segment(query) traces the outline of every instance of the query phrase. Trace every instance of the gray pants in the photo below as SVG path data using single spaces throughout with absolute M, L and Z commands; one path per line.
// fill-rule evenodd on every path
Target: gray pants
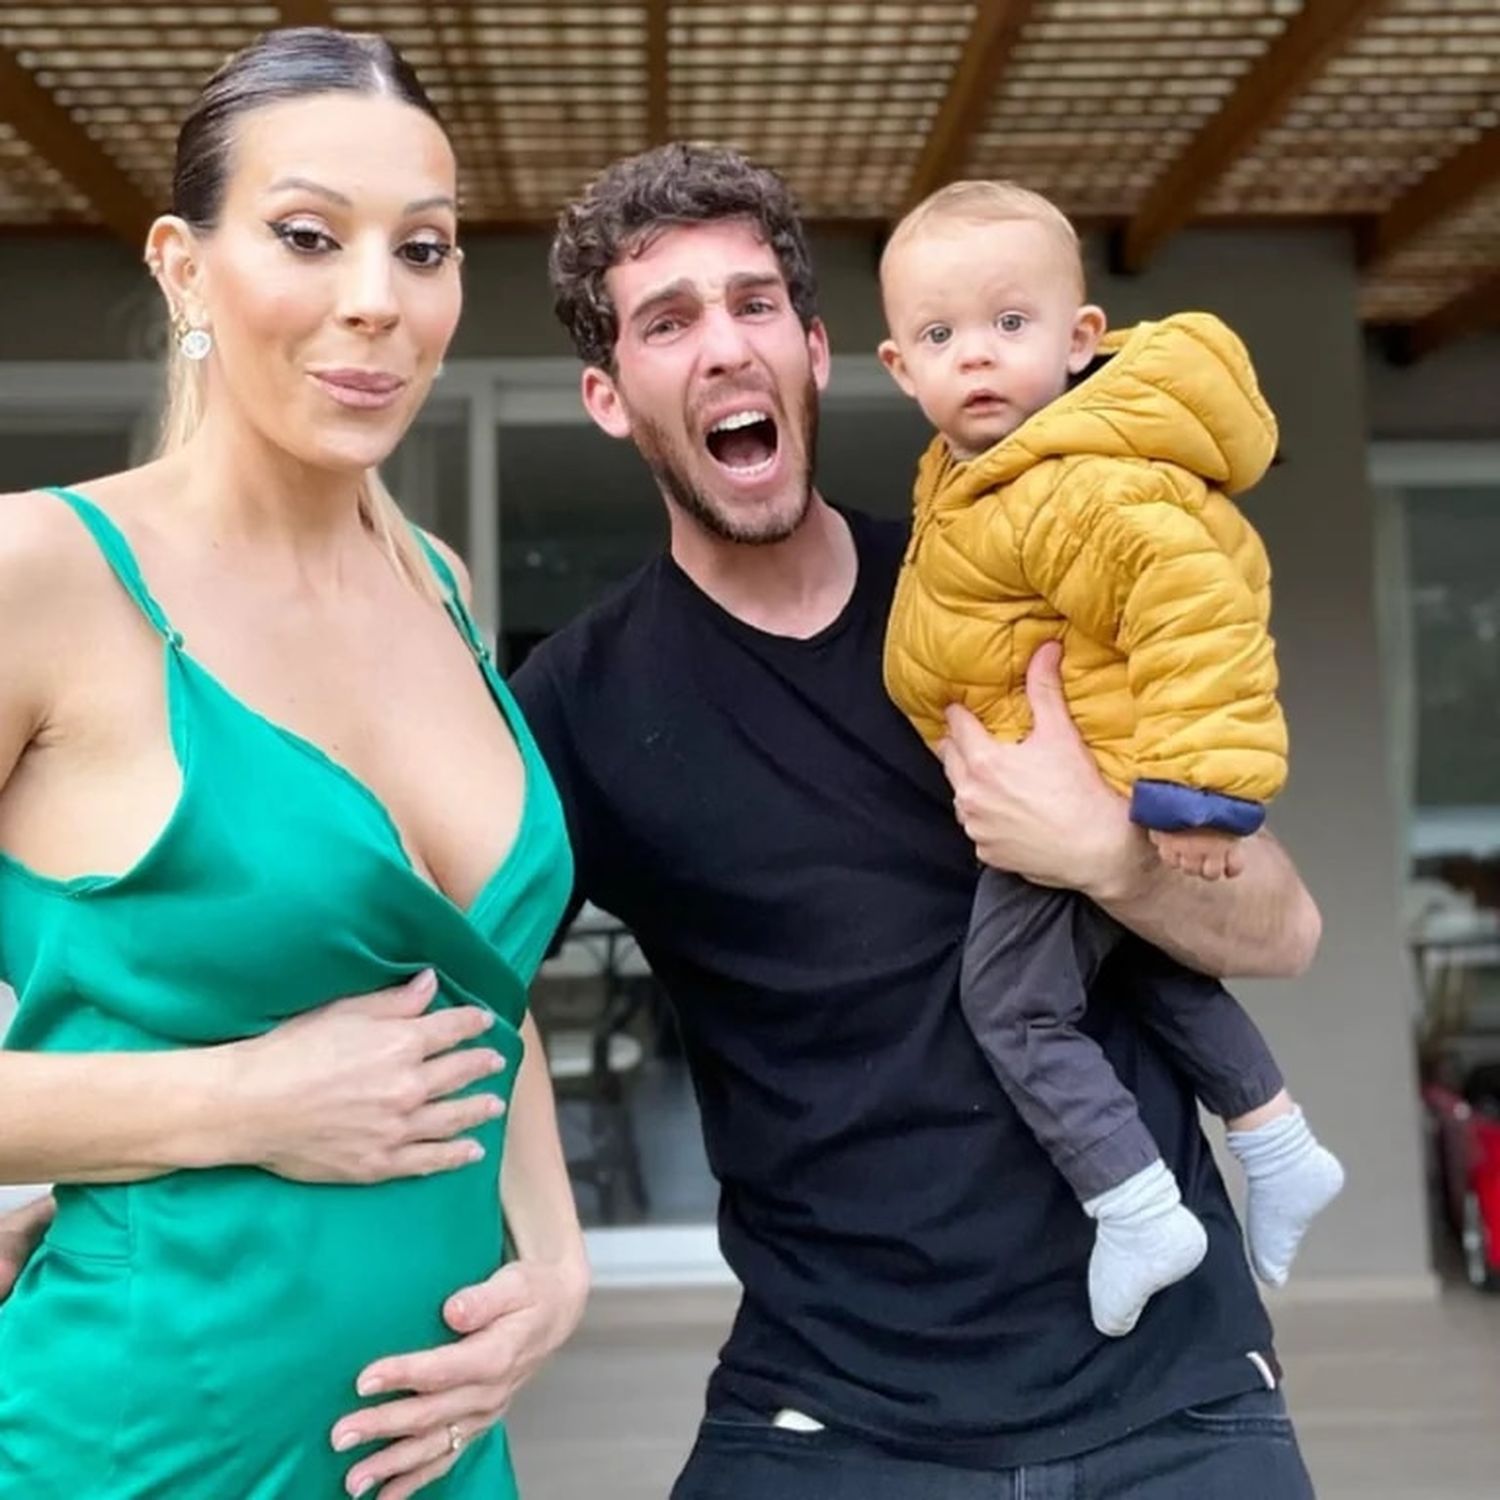
M 961 1002 L 967 1020 L 1011 1102 L 1081 1200 L 1094 1198 L 1159 1160 L 1161 1152 L 1098 1044 L 1077 1028 L 1101 965 L 1124 937 L 1121 927 L 1078 893 L 1041 887 L 988 868 L 982 873 L 975 899 L 962 967 Z M 1132 1000 L 1143 1022 L 1213 1114 L 1229 1119 L 1262 1107 L 1283 1088 L 1283 1077 L 1261 1034 L 1245 1011 L 1220 983 L 1154 952 L 1151 979 Z

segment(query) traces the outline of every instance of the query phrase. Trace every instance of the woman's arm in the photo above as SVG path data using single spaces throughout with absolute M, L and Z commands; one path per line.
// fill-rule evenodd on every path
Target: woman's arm
M 501 1181 L 501 1192 L 508 1232 L 521 1261 L 554 1268 L 570 1292 L 575 1311 L 580 1314 L 590 1281 L 584 1243 L 560 1138 L 555 1103 L 544 1047 L 533 1016 L 527 1015 L 522 1030 L 526 1048 L 513 1096 Z
M 0 1051 L 0 1182 L 126 1181 L 182 1168 L 244 1163 L 306 1180 L 365 1181 L 450 1168 L 469 1161 L 470 1143 L 448 1138 L 480 1123 L 484 1098 L 446 1101 L 445 1096 L 495 1071 L 501 1059 L 487 1047 L 449 1051 L 487 1027 L 488 1013 L 471 1007 L 424 1014 L 434 990 L 426 975 L 399 990 L 325 1006 L 254 1040 L 219 1047 L 101 1055 Z M 61 744 L 81 667 L 97 637 L 99 565 L 79 540 L 77 522 L 64 507 L 39 495 L 0 496 L 0 830 L 6 826 L 6 794 L 25 755 Z
M 204 1127 L 215 1098 L 215 1064 L 187 1054 L 113 1056 L 43 1055 L 0 1050 L 0 1181 L 22 1183 L 96 1174 L 107 1181 L 144 1175 L 191 1163 L 202 1150 Z M 77 525 L 59 504 L 47 504 L 37 495 L 0 496 L 0 827 L 6 826 L 6 792 L 26 754 L 58 738 L 58 704 L 66 700 L 75 649 L 68 621 L 85 616 L 86 593 L 69 533 Z
M 224 1111 L 226 1072 L 224 1048 L 147 1053 L 89 1054 L 0 1051 L 0 1182 L 128 1181 L 153 1176 L 181 1167 L 214 1165 L 234 1155 Z
M 133 1181 L 179 1169 L 244 1164 L 305 1181 L 369 1182 L 455 1169 L 473 1163 L 477 1146 L 468 1139 L 451 1139 L 488 1119 L 488 1096 L 446 1097 L 503 1067 L 503 1057 L 492 1048 L 460 1045 L 483 1035 L 491 1023 L 490 1013 L 474 1006 L 426 1011 L 436 988 L 429 972 L 398 988 L 336 1002 L 299 1016 L 259 1038 L 220 1046 L 123 1054 L 34 1053 L 0 1049 L 0 1183 Z

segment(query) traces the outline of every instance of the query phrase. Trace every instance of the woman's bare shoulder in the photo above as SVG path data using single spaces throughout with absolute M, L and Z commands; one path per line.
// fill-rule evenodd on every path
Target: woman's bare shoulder
M 107 596 L 112 578 L 102 554 L 75 510 L 58 495 L 43 489 L 0 494 L 0 622 L 14 628 L 23 616 L 50 618 L 75 616 L 80 606 Z M 90 483 L 82 492 L 91 501 L 130 493 L 128 476 L 121 475 Z
M 0 494 L 0 758 L 8 769 L 26 736 L 42 721 L 68 663 L 75 660 L 74 642 L 97 616 L 95 601 L 103 597 L 107 573 L 83 526 L 60 499 L 42 491 Z
M 43 490 L 0 494 L 0 609 L 20 601 L 31 602 L 69 586 L 82 570 L 88 538 L 75 513 L 60 498 Z

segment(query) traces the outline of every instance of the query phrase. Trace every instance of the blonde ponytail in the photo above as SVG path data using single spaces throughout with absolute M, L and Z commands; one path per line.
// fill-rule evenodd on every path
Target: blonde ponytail
M 359 495 L 359 510 L 361 518 L 382 548 L 395 570 L 425 598 L 436 603 L 444 602 L 445 593 L 411 526 L 376 469 L 371 468 L 366 473 Z
M 194 434 L 202 421 L 204 408 L 202 363 L 189 360 L 181 353 L 176 336 L 170 336 L 168 342 L 164 401 L 155 455 L 158 459 L 182 448 Z
M 446 595 L 412 528 L 375 468 L 367 470 L 359 490 L 358 508 L 361 521 L 376 540 L 397 573 L 425 599 L 440 604 Z M 182 448 L 194 436 L 204 417 L 204 364 L 186 359 L 173 338 L 167 351 L 166 388 L 155 456 L 159 458 Z

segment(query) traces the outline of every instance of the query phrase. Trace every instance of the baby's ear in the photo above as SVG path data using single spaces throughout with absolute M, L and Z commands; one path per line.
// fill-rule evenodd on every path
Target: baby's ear
M 1069 373 L 1078 374 L 1085 370 L 1095 357 L 1098 345 L 1107 327 L 1107 318 L 1102 309 L 1090 304 L 1080 308 L 1075 316 L 1068 361 Z
M 900 389 L 909 397 L 915 397 L 915 387 L 908 373 L 898 345 L 892 339 L 886 339 L 879 344 L 877 351 L 878 357 Z

